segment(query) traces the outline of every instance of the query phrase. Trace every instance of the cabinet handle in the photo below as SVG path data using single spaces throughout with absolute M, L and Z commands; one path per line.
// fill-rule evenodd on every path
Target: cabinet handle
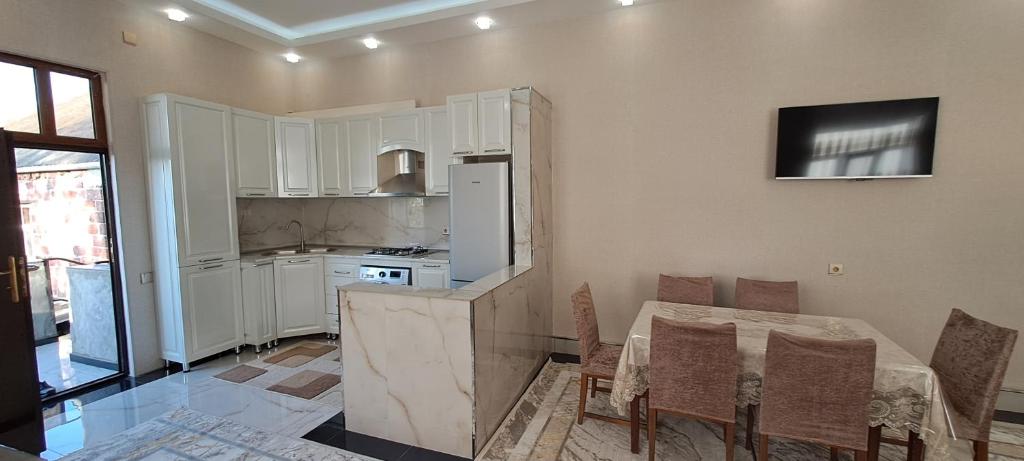
M 200 270 L 206 270 L 211 269 L 220 268 L 224 266 L 223 264 L 218 264 L 216 265 L 206 266 L 200 267 Z
M 256 196 L 260 196 L 258 197 L 266 196 L 266 194 L 264 193 L 246 193 L 246 196 L 251 196 L 249 197 Z
M 307 193 L 290 193 L 287 195 L 294 197 L 305 197 L 311 195 Z
M 506 149 L 504 148 L 497 148 L 493 149 L 487 149 L 483 152 L 487 153 L 502 152 L 506 151 Z
M 338 196 L 341 194 L 337 193 L 323 193 L 324 196 Z
M 343 275 L 351 275 L 351 271 L 343 271 L 345 272 L 339 271 L 332 271 L 336 274 Z
M 353 192 L 353 195 L 366 196 L 370 195 L 369 194 L 369 192 Z
M 223 260 L 223 257 L 219 257 L 215 258 L 200 259 L 199 262 L 199 263 L 203 263 L 212 262 Z
M 267 262 L 263 263 L 255 264 L 254 267 L 261 267 L 271 265 L 273 265 L 273 262 Z
M 421 266 L 424 268 L 439 268 L 443 266 L 439 265 L 425 265 L 427 264 Z
M 452 156 L 453 155 L 469 155 L 474 153 L 474 151 L 460 151 L 458 152 L 453 152 Z
M 306 259 L 304 260 L 289 260 L 286 262 L 291 263 L 304 263 L 312 261 L 310 259 Z

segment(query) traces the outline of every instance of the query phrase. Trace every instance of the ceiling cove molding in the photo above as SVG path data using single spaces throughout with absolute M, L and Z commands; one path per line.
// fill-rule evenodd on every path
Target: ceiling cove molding
M 230 0 L 187 0 L 191 8 L 198 12 L 285 46 L 300 46 L 418 24 L 530 2 L 536 0 L 416 0 L 367 11 L 317 21 L 292 27 L 287 27 L 242 7 Z

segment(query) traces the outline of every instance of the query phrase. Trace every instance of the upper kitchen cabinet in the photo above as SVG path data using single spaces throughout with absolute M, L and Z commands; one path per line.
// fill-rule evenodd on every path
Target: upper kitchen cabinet
M 275 129 L 274 116 L 238 109 L 232 109 L 235 169 L 237 185 L 236 192 L 237 197 L 273 197 L 277 195 L 277 179 Z
M 343 141 L 345 160 L 342 167 L 347 169 L 347 174 L 349 189 L 345 195 L 350 196 L 366 196 L 377 187 L 377 156 L 379 145 L 378 119 L 375 115 L 349 117 L 344 120 Z
M 494 155 L 511 154 L 511 93 L 509 89 L 478 93 L 478 102 L 479 149 L 481 154 Z
M 447 108 L 443 106 L 423 109 L 423 116 L 426 136 L 425 167 L 426 179 L 426 195 L 448 195 L 449 190 L 448 167 L 451 157 L 451 133 Z
M 316 129 L 319 195 L 325 197 L 351 195 L 349 185 L 346 148 L 345 142 L 347 138 L 345 121 L 341 119 L 316 120 Z
M 175 268 L 239 258 L 234 172 L 234 148 L 232 140 L 232 111 L 226 106 L 169 94 L 160 94 L 145 98 L 143 106 L 150 203 L 155 258 L 160 266 Z
M 279 197 L 314 197 L 318 196 L 317 175 L 317 163 L 314 121 L 307 119 L 280 117 L 275 117 L 277 154 L 278 192 Z
M 478 136 L 477 93 L 450 96 L 446 99 L 451 133 L 451 154 L 456 155 L 475 155 L 479 153 Z
M 377 153 L 383 153 L 394 150 L 411 150 L 421 152 L 425 151 L 425 142 L 423 112 L 418 109 L 382 114 L 378 118 L 378 127 L 380 135 L 380 144 Z

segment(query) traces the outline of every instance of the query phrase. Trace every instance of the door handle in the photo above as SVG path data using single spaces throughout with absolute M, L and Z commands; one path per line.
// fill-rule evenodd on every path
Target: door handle
M 21 290 L 19 286 L 19 270 L 17 257 L 12 256 L 8 256 L 8 270 L 0 273 L 0 275 L 8 275 L 10 284 L 8 288 L 11 294 L 11 302 L 17 304 L 21 302 Z

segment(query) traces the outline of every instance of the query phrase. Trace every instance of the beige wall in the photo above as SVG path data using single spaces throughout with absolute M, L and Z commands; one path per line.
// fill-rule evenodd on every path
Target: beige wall
M 1024 3 L 1017 0 L 965 1 L 720 1 L 668 1 L 619 9 L 607 14 L 403 48 L 382 48 L 370 54 L 324 63 L 304 62 L 295 81 L 294 109 L 304 110 L 414 98 L 422 105 L 442 104 L 447 94 L 531 84 L 554 102 L 555 335 L 576 336 L 568 302 L 570 291 L 587 279 L 594 288 L 604 340 L 621 343 L 642 301 L 654 297 L 658 272 L 716 276 L 718 304 L 730 306 L 735 276 L 799 280 L 805 313 L 861 317 L 926 361 L 946 317 L 954 305 L 1012 328 L 1024 329 L 1024 210 L 1024 153 L 1019 136 L 1024 127 Z M 907 180 L 782 182 L 770 179 L 774 157 L 775 109 L 784 106 L 927 96 L 941 96 L 934 179 Z M 1015 356 L 1006 385 L 1024 388 L 1024 349 Z M 829 262 L 845 263 L 847 276 L 826 277 Z
M 126 2 L 107 0 L 0 0 L 0 50 L 106 72 L 108 108 L 118 200 L 130 331 L 133 346 L 133 370 L 142 373 L 161 366 L 152 285 L 140 285 L 139 273 L 152 270 L 139 102 L 142 96 L 158 92 L 173 92 L 254 110 L 285 113 L 290 97 L 292 72 L 279 57 L 261 54 L 169 21 L 159 15 Z M 139 38 L 139 46 L 131 47 L 121 43 L 121 30 L 135 31 Z

